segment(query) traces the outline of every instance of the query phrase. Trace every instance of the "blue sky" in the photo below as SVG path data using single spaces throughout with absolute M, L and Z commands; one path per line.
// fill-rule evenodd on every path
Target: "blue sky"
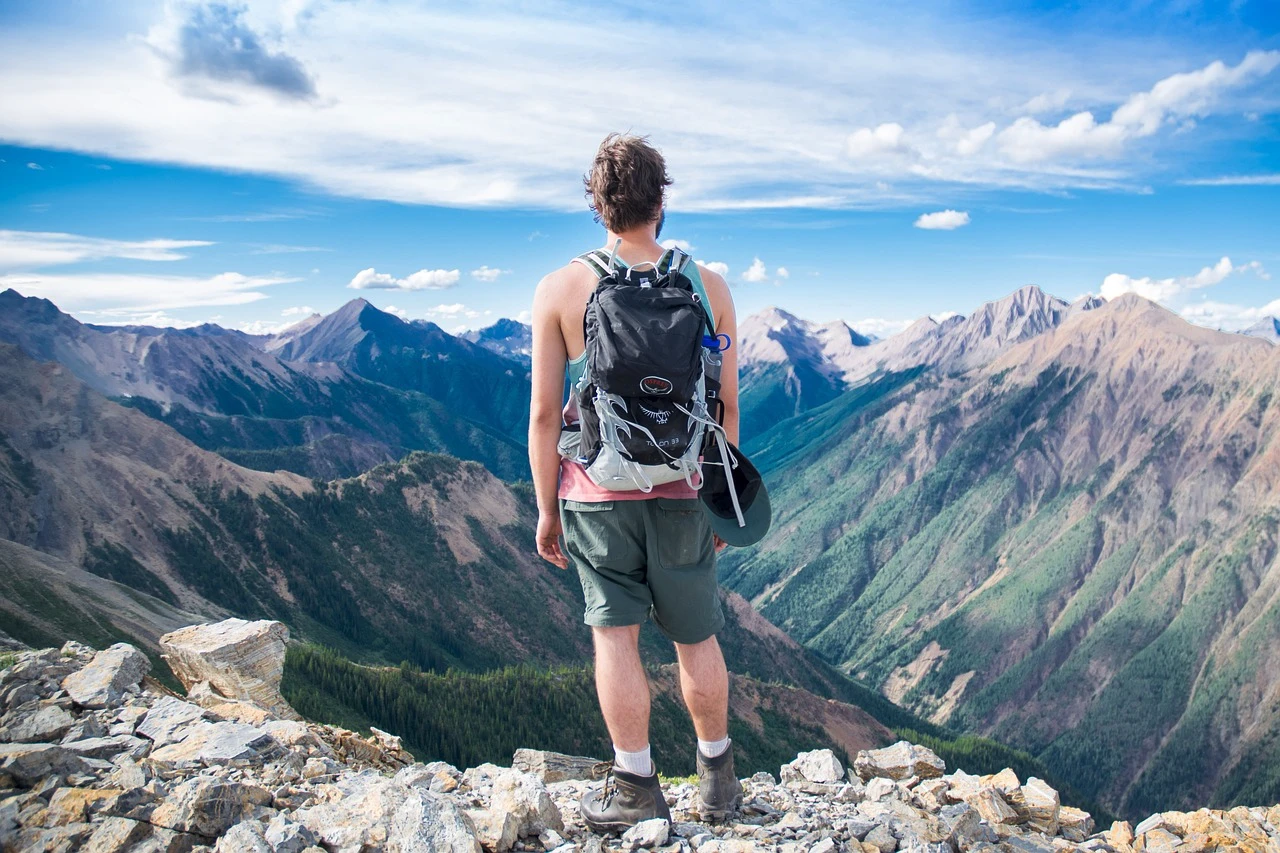
M 822 4 L 665 4 L 414 4 L 393 0 L 115 3 L 3 0 L 0 17 L 0 286 L 50 298 L 85 321 L 187 324 L 208 321 L 263 331 L 359 297 L 451 329 L 480 326 L 526 310 L 537 278 L 602 239 L 581 198 L 580 178 L 600 138 L 611 129 L 647 133 L 666 155 L 675 180 L 664 237 L 684 241 L 699 259 L 725 266 L 743 314 L 776 304 L 812 320 L 844 319 L 863 331 L 887 335 L 921 314 L 963 313 L 1030 282 L 1063 297 L 1136 290 L 1205 325 L 1239 328 L 1280 307 L 1280 140 L 1280 11 L 1273 2 L 992 3 Z

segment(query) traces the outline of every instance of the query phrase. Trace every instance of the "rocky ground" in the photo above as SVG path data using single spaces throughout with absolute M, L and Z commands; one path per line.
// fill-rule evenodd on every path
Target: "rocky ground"
M 150 663 L 141 652 L 123 643 L 98 652 L 74 642 L 57 649 L 0 652 L 0 846 L 5 851 L 204 851 L 266 853 L 416 853 L 428 851 L 612 851 L 830 853 L 1067 853 L 1280 853 L 1280 807 L 1156 814 L 1134 827 L 1121 821 L 1098 833 L 1088 813 L 1060 804 L 1057 793 L 1040 779 L 1019 780 L 1011 770 L 980 777 L 946 769 L 935 753 L 907 742 L 859 753 L 852 768 L 845 768 L 828 749 L 801 754 L 775 777 L 763 772 L 743 781 L 744 806 L 737 820 L 712 827 L 692 818 L 697 786 L 685 782 L 666 786 L 675 822 L 649 821 L 620 836 L 597 837 L 582 827 L 576 801 L 605 768 L 595 760 L 520 749 L 510 767 L 484 765 L 462 771 L 440 762 L 416 763 L 393 735 L 375 730 L 368 736 L 300 720 L 278 692 L 287 634 L 280 623 L 231 621 L 175 631 L 160 641 L 168 663 L 188 692 L 181 698 L 147 676 Z

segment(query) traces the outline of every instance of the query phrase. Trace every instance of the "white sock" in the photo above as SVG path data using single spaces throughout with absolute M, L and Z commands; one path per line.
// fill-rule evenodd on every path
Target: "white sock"
M 615 759 L 614 764 L 615 768 L 637 775 L 644 776 L 653 775 L 654 769 L 651 757 L 651 747 L 647 744 L 644 749 L 636 752 L 626 752 L 614 746 Z
M 705 758 L 715 758 L 721 755 L 728 749 L 731 741 L 727 735 L 725 738 L 715 741 L 710 741 L 698 740 L 698 749 Z

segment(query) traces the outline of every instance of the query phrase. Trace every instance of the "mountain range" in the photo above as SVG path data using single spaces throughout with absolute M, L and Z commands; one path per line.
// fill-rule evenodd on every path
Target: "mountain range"
M 527 368 L 427 324 L 410 324 L 357 298 L 327 317 L 312 317 L 275 336 L 253 336 L 211 325 L 185 329 L 97 326 L 80 323 L 49 302 L 8 290 L 0 294 L 0 340 L 16 345 L 34 358 L 61 363 L 89 387 L 169 424 L 198 445 L 249 467 L 327 478 L 353 475 L 416 450 L 432 450 L 479 461 L 499 476 L 515 479 L 529 476 L 525 442 L 529 388 Z
M 1133 295 L 1080 311 L 1019 291 L 1009 309 L 980 312 L 934 339 L 955 358 L 876 375 L 824 405 L 774 426 L 746 446 L 771 488 L 774 528 L 758 547 L 731 552 L 722 563 L 722 580 L 792 636 L 908 707 L 936 721 L 991 735 L 1037 755 L 1082 790 L 1122 813 L 1205 800 L 1218 804 L 1280 797 L 1280 676 L 1268 651 L 1280 646 L 1280 349 L 1253 338 L 1203 329 Z M 981 346 L 950 346 L 960 331 L 1021 314 L 1026 337 L 993 357 Z
M 1280 798 L 1280 688 L 1264 651 L 1280 640 L 1276 408 L 1280 348 L 1264 342 L 1266 327 L 1241 336 L 1200 329 L 1139 298 L 1066 302 L 1028 286 L 965 317 L 926 318 L 881 341 L 841 323 L 814 324 L 773 308 L 740 324 L 745 445 L 774 496 L 775 528 L 759 546 L 725 553 L 721 564 L 729 623 L 721 639 L 734 670 L 856 703 L 890 728 L 983 733 L 1028 751 L 1084 794 L 1123 814 L 1197 802 Z M 527 424 L 529 327 L 509 320 L 459 338 L 423 321 L 406 322 L 359 299 L 273 335 L 255 336 L 210 325 L 185 330 L 84 325 L 46 301 L 3 292 L 0 304 L 0 528 L 2 627 L 31 638 L 94 630 L 94 639 L 147 638 L 178 621 L 232 614 L 284 619 L 300 636 L 364 663 L 483 670 L 519 662 L 555 666 L 587 657 L 577 583 L 536 560 L 523 430 Z M 670 661 L 670 647 L 646 631 L 647 654 Z

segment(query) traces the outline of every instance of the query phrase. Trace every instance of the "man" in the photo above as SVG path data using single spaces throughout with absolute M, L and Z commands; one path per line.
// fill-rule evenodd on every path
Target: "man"
M 571 562 L 579 573 L 586 600 L 585 622 L 593 629 L 597 694 L 614 747 L 613 772 L 602 790 L 589 792 L 581 802 L 584 821 L 595 831 L 616 831 L 654 817 L 670 818 L 651 757 L 648 732 L 651 693 L 638 650 L 639 627 L 650 617 L 676 647 L 682 693 L 697 732 L 701 817 L 717 821 L 732 812 L 740 796 L 727 729 L 728 680 L 724 660 L 715 636 L 724 623 L 716 584 L 715 555 L 725 544 L 713 536 L 695 491 L 683 480 L 656 486 L 650 491 L 611 491 L 595 484 L 576 461 L 559 456 L 557 445 L 564 423 L 578 419 L 574 401 L 562 409 L 566 368 L 573 383 L 582 372 L 585 354 L 584 313 L 599 276 L 588 264 L 570 263 L 545 277 L 536 288 L 533 310 L 532 399 L 529 446 L 539 512 L 537 543 L 540 556 L 564 570 Z M 662 155 L 642 138 L 612 134 L 604 140 L 584 181 L 592 210 L 606 229 L 606 250 L 628 267 L 658 262 L 665 251 L 659 243 L 665 188 L 671 184 Z M 688 264 L 688 274 L 713 319 L 715 331 L 736 341 L 736 317 L 729 289 L 722 276 L 705 267 Z M 736 348 L 724 351 L 720 396 L 727 439 L 737 444 L 739 419 Z

